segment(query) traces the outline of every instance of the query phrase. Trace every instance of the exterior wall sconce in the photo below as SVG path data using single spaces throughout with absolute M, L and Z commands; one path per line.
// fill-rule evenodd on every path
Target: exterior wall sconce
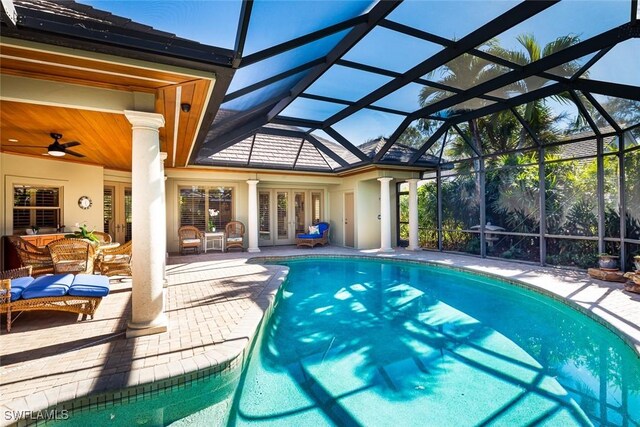
M 191 108 L 191 104 L 187 103 L 181 103 L 181 110 L 186 113 L 188 113 L 189 112 Z

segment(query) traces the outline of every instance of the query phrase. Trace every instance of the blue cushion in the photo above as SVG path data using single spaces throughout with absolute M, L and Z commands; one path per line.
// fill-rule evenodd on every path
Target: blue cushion
M 75 278 L 67 294 L 73 296 L 103 297 L 109 294 L 109 277 L 101 275 L 78 274 Z
M 321 234 L 328 230 L 330 225 L 329 224 L 324 222 L 319 222 L 321 223 L 318 223 L 319 230 Z
M 36 278 L 32 283 L 28 285 L 22 293 L 22 299 L 29 299 L 43 297 L 49 297 L 62 296 L 66 295 L 74 278 L 73 274 L 58 274 L 56 275 L 49 275 Z
M 298 234 L 297 236 L 298 238 L 307 239 L 314 239 L 321 238 L 321 235 L 319 234 Z
M 34 281 L 33 277 L 28 276 L 26 277 L 22 277 L 11 280 L 11 287 L 10 291 L 11 295 L 11 301 L 14 301 L 20 298 L 25 288 Z

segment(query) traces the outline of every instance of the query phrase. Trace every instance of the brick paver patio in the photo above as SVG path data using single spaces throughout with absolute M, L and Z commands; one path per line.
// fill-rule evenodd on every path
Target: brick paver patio
M 331 247 L 310 249 L 268 248 L 257 254 L 239 253 L 214 253 L 170 258 L 165 307 L 170 324 L 168 333 L 126 340 L 124 335 L 130 312 L 131 280 L 112 280 L 112 292 L 101 304 L 94 319 L 78 322 L 75 314 L 55 312 L 34 312 L 21 314 L 8 335 L 3 324 L 0 339 L 0 411 L 40 410 L 68 400 L 167 379 L 214 366 L 237 357 L 247 345 L 286 274 L 286 268 L 247 263 L 251 257 L 336 254 L 424 260 L 502 276 L 528 284 L 578 305 L 592 316 L 622 332 L 624 339 L 640 353 L 640 295 L 624 292 L 622 284 L 592 280 L 582 271 L 563 270 L 436 252 L 409 252 L 402 249 L 390 254 Z M 2 415 L 0 424 L 10 423 Z

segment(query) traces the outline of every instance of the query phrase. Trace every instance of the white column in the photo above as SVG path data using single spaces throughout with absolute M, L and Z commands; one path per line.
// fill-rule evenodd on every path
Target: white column
M 257 185 L 260 180 L 246 180 L 247 184 L 249 185 L 248 198 L 248 235 L 249 243 L 248 252 L 260 252 L 258 245 L 259 232 L 258 227 L 258 200 Z
M 133 274 L 132 289 L 132 313 L 126 333 L 127 338 L 153 334 L 167 331 L 168 324 L 164 311 L 163 280 L 166 238 L 166 217 L 163 197 L 164 187 L 164 175 L 162 171 L 160 159 L 159 128 L 165 125 L 164 118 L 161 114 L 133 111 L 125 111 L 125 116 L 132 125 L 132 235 L 133 247 L 132 270 Z
M 391 220 L 390 197 L 389 183 L 394 178 L 386 177 L 378 178 L 381 184 L 380 193 L 380 203 L 381 245 L 380 252 L 392 252 L 394 251 L 391 245 Z
M 162 184 L 161 188 L 162 192 L 162 205 L 163 209 L 161 211 L 162 218 L 162 222 L 166 224 L 166 177 L 164 174 L 164 161 L 167 159 L 168 155 L 166 152 L 160 152 L 160 164 L 162 176 Z M 166 265 L 168 253 L 167 252 L 167 235 L 166 226 L 161 231 L 162 235 L 163 249 L 163 287 L 168 287 L 168 282 L 166 270 Z
M 408 250 L 415 251 L 420 249 L 418 239 L 419 230 L 418 229 L 418 207 L 417 184 L 420 179 L 408 179 L 409 187 L 409 245 Z

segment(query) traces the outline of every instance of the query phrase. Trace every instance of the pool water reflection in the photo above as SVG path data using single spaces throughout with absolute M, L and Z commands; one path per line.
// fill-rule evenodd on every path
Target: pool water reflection
M 479 425 L 483 424 L 518 425 L 545 423 L 552 425 L 636 425 L 640 420 L 640 365 L 637 355 L 615 334 L 580 313 L 546 297 L 495 280 L 438 267 L 369 260 L 315 259 L 285 262 L 291 270 L 278 305 L 255 344 L 251 359 L 237 390 L 229 424 L 322 425 Z

